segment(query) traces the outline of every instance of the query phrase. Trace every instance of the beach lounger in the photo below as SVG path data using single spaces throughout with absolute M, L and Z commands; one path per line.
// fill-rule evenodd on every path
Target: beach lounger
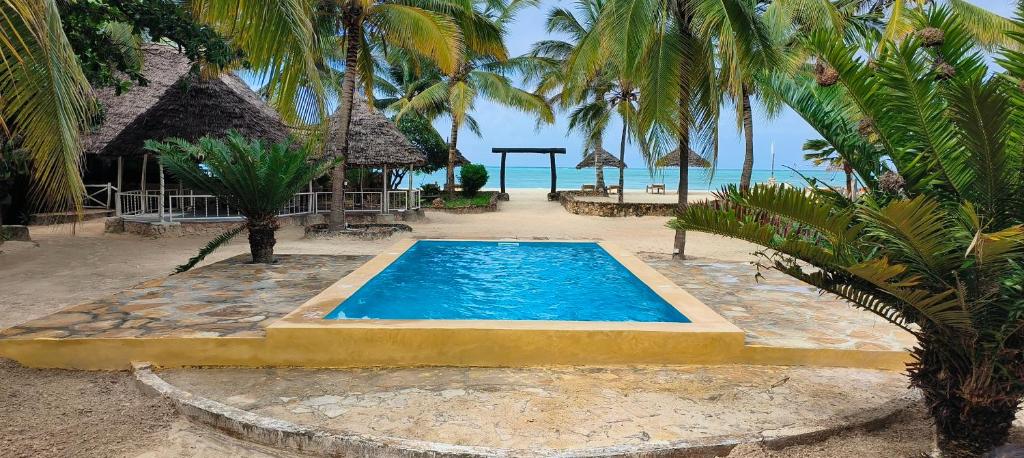
M 617 185 L 610 185 L 612 186 L 608 186 L 607 190 L 609 194 L 617 194 L 621 192 L 621 188 Z
M 646 188 L 646 193 L 661 194 L 665 194 L 666 189 L 664 184 L 648 184 Z
M 596 191 L 596 185 L 588 184 L 583 184 L 581 187 L 581 191 Z

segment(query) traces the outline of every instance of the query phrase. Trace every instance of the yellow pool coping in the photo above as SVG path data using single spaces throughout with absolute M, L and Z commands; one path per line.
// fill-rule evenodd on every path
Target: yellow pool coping
M 523 243 L 595 242 L 691 322 L 686 323 L 591 321 L 431 320 L 327 319 L 322 318 L 412 247 L 418 240 L 405 240 L 398 242 L 266 328 L 266 337 L 229 337 L 75 338 L 0 339 L 0 356 L 12 358 L 28 366 L 80 369 L 125 369 L 134 361 L 147 361 L 158 366 L 320 367 L 327 368 L 386 366 L 477 366 L 504 367 L 558 365 L 637 365 L 738 364 L 826 366 L 902 370 L 909 358 L 906 351 L 890 351 L 820 348 L 798 348 L 745 345 L 745 332 L 631 253 L 608 242 L 569 240 L 530 241 L 506 240 Z

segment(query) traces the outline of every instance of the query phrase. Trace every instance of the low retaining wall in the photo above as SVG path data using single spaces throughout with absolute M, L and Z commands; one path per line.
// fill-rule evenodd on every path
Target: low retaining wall
M 610 217 L 643 216 L 674 216 L 678 206 L 673 203 L 649 203 L 627 202 L 623 203 L 613 202 L 600 202 L 580 200 L 576 197 L 599 195 L 594 192 L 574 191 L 560 191 L 559 196 L 559 201 L 568 212 L 579 215 Z
M 133 220 L 120 217 L 108 217 L 105 222 L 105 233 L 130 233 L 150 237 L 183 236 L 201 234 L 217 235 L 240 224 L 242 220 L 200 221 L 146 222 Z M 358 224 L 382 222 L 387 223 L 398 221 L 419 221 L 425 217 L 422 208 L 411 211 L 388 214 L 367 214 L 347 213 L 346 218 L 349 222 Z M 293 226 L 307 226 L 326 223 L 327 213 L 281 216 L 278 221 L 282 227 Z
M 428 210 L 454 214 L 477 214 L 498 211 L 498 202 L 502 194 L 496 192 L 492 193 L 487 206 L 474 206 L 462 207 L 448 208 L 441 206 L 432 206 L 428 208 Z M 503 200 L 508 200 L 506 193 L 506 198 Z

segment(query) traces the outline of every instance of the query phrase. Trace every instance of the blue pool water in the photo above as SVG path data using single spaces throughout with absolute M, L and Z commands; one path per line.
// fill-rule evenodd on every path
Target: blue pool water
M 596 243 L 531 242 L 419 241 L 329 314 L 326 319 L 438 319 L 680 322 L 690 321 L 650 289 Z

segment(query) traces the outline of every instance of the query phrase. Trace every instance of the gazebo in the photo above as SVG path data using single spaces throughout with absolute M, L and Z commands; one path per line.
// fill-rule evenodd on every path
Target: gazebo
M 191 61 L 173 46 L 151 43 L 141 46 L 144 62 L 142 73 L 148 84 L 138 85 L 119 95 L 111 88 L 98 89 L 94 93 L 104 109 L 103 124 L 83 138 L 85 153 L 101 157 L 117 157 L 116 185 L 117 199 L 115 203 L 119 215 L 123 213 L 142 215 L 155 211 L 163 221 L 166 198 L 162 169 L 159 165 L 160 191 L 147 190 L 146 178 L 151 153 L 142 147 L 146 140 L 161 140 L 172 137 L 193 141 L 206 135 L 219 136 L 233 129 L 248 137 L 273 142 L 284 140 L 288 134 L 288 129 L 279 116 L 241 78 L 228 71 L 208 79 L 193 74 Z M 138 191 L 127 192 L 124 178 L 125 158 L 137 158 L 141 163 Z M 174 196 L 170 196 L 169 206 L 174 206 Z
M 627 166 L 624 162 L 620 162 L 618 158 L 615 157 L 602 147 L 597 147 L 585 156 L 583 160 L 578 164 L 576 165 L 576 169 L 581 169 L 585 168 L 596 167 L 595 162 L 595 153 L 597 156 L 597 160 L 603 167 L 620 168 L 627 168 Z
M 384 176 L 382 189 L 361 189 L 357 191 L 345 191 L 346 211 L 388 212 L 413 209 L 419 206 L 418 194 L 413 188 L 412 173 L 408 174 L 408 190 L 389 190 L 388 172 L 402 168 L 411 170 L 426 163 L 427 159 L 426 154 L 411 143 L 383 113 L 370 107 L 365 99 L 357 96 L 354 101 L 348 135 L 348 149 L 345 162 L 348 166 L 367 169 L 380 168 Z M 334 131 L 340 128 L 340 110 L 331 116 L 330 129 Z M 325 150 L 328 154 L 335 155 L 340 154 L 341 145 L 337 143 L 330 143 Z M 326 138 L 337 137 L 330 135 Z
M 679 150 L 678 148 L 656 160 L 656 165 L 660 167 L 676 167 L 680 166 L 680 157 Z M 689 150 L 688 163 L 688 167 L 695 167 L 706 168 L 710 167 L 710 163 L 692 150 Z

